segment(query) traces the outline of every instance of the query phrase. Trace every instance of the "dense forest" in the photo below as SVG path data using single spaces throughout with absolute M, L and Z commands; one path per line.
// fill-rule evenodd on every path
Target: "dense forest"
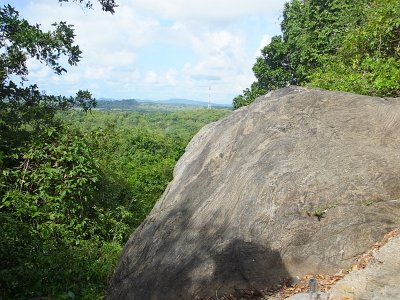
M 89 91 L 78 91 L 75 97 L 47 95 L 35 84 L 27 85 L 28 59 L 36 59 L 59 75 L 66 73 L 62 61 L 74 66 L 79 63 L 81 52 L 75 41 L 73 26 L 64 22 L 54 23 L 52 31 L 42 31 L 39 25 L 23 20 L 12 6 L 6 5 L 0 7 L 0 269 L 0 299 L 52 298 L 57 299 L 101 299 L 123 245 L 134 228 L 144 219 L 171 179 L 173 167 L 193 135 L 204 125 L 228 114 L 229 110 L 208 110 L 202 109 L 158 112 L 106 111 L 95 111 L 96 102 Z M 257 81 L 233 100 L 235 108 L 251 103 L 256 97 L 276 88 L 294 84 L 383 96 L 400 96 L 400 0 L 291 0 L 284 6 L 282 25 L 282 36 L 273 37 L 271 43 L 263 49 L 253 68 Z M 113 13 L 117 4 L 112 0 L 100 1 L 104 10 Z M 74 0 L 90 7 L 91 3 L 81 0 Z
M 172 172 L 177 160 L 183 153 L 187 144 L 195 133 L 204 125 L 228 114 L 229 110 L 188 109 L 175 112 L 93 111 L 72 110 L 58 112 L 52 121 L 56 125 L 46 126 L 43 132 L 28 131 L 32 139 L 13 149 L 12 153 L 3 152 L 1 192 L 0 271 L 1 297 L 5 299 L 22 299 L 44 296 L 66 299 L 102 299 L 107 281 L 116 263 L 123 245 L 131 233 L 145 218 L 172 178 Z
M 319 87 L 324 89 L 345 91 L 368 95 L 396 97 L 400 95 L 400 0 L 293 0 L 287 2 L 284 7 L 281 25 L 282 35 L 273 37 L 270 44 L 263 48 L 253 67 L 256 81 L 232 101 L 235 108 L 247 105 L 266 92 L 292 84 L 304 86 Z
M 96 109 L 100 109 L 108 110 L 113 109 L 118 109 L 131 110 L 137 107 L 139 103 L 134 99 L 121 99 L 123 100 L 113 101 L 107 100 L 97 101 Z

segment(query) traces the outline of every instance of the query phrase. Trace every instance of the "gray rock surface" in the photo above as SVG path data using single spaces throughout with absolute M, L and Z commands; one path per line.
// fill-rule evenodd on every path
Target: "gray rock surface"
M 288 300 L 331 300 L 328 293 L 316 293 L 312 294 L 308 293 L 299 293 L 297 294 L 296 294 L 285 299 Z
M 148 217 L 132 235 L 126 244 L 107 293 L 107 299 L 194 299 L 198 297 L 212 297 L 226 293 L 239 294 L 242 289 L 252 288 L 261 289 L 276 283 L 283 277 L 300 276 L 306 273 L 335 273 L 338 269 L 348 267 L 356 256 L 362 253 L 389 230 L 400 226 L 400 100 L 369 97 L 352 94 L 295 87 L 289 87 L 266 94 L 248 107 L 241 108 L 222 120 L 206 126 L 193 138 L 186 151 L 175 167 L 173 180 Z
M 365 269 L 353 271 L 337 283 L 335 285 L 330 291 L 330 299 L 335 300 L 340 300 L 344 298 L 358 300 L 393 300 L 400 299 L 400 235 L 391 240 L 376 253 L 373 260 Z
M 392 239 L 380 249 L 373 254 L 373 258 L 369 263 L 365 269 L 356 270 L 352 271 L 332 287 L 328 293 L 319 293 L 320 300 L 340 300 L 344 299 L 359 300 L 400 300 L 400 235 Z M 312 300 L 309 293 L 299 293 L 285 299 L 287 300 Z

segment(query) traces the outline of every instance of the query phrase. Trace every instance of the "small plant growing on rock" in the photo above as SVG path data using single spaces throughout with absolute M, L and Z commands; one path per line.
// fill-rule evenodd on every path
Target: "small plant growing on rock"
M 316 207 L 314 208 L 310 208 L 306 209 L 306 214 L 310 217 L 317 217 L 319 222 L 322 218 L 324 218 L 327 211 L 327 208 Z
M 360 202 L 361 206 L 363 206 L 367 207 L 372 205 L 373 203 L 374 205 L 374 201 L 370 199 L 365 199 L 367 200 L 363 200 Z

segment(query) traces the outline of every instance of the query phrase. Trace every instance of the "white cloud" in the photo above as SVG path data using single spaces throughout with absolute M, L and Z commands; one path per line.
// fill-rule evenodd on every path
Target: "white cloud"
M 105 79 L 109 78 L 109 74 L 111 70 L 110 68 L 98 67 L 93 67 L 91 68 L 87 68 L 84 73 L 84 77 L 88 79 Z
M 192 43 L 194 50 L 198 57 L 198 62 L 193 65 L 187 64 L 182 71 L 192 80 L 197 82 L 197 86 L 201 87 L 208 86 L 212 86 L 212 93 L 214 98 L 226 98 L 226 95 L 231 95 L 238 94 L 254 80 L 251 67 L 254 62 L 254 58 L 247 53 L 245 49 L 247 40 L 245 35 L 239 35 L 226 30 L 209 32 L 197 37 L 192 37 Z M 200 89 L 200 94 L 203 99 L 208 97 L 206 89 Z
M 265 47 L 270 44 L 271 40 L 272 37 L 270 35 L 266 34 L 264 34 L 261 39 L 260 43 L 257 49 L 255 56 L 257 57 L 261 55 L 261 50 Z
M 173 86 L 177 84 L 177 71 L 174 69 L 169 69 L 165 74 L 165 78 L 167 83 Z
M 240 72 L 241 63 L 245 58 L 244 44 L 245 38 L 236 35 L 229 31 L 223 30 L 224 31 L 211 32 L 207 33 L 200 37 L 193 37 L 192 40 L 193 51 L 197 54 L 199 60 L 197 64 L 193 66 L 188 66 L 184 69 L 187 73 L 194 77 L 198 76 L 199 77 L 221 78 L 233 72 Z
M 148 71 L 145 75 L 144 82 L 147 83 L 157 83 L 158 81 L 158 76 L 156 72 L 152 71 Z
M 81 76 L 80 76 L 77 74 L 68 74 L 68 73 L 62 77 L 65 81 L 71 84 L 71 83 L 75 83 L 79 82 L 80 79 L 81 81 Z
M 83 52 L 83 58 L 77 67 L 67 67 L 68 75 L 60 77 L 53 74 L 51 70 L 37 64 L 32 64 L 30 77 L 32 81 L 42 83 L 46 89 L 54 89 L 56 94 L 74 90 L 92 88 L 97 97 L 127 98 L 156 98 L 163 94 L 167 97 L 208 98 L 207 86 L 212 86 L 214 96 L 224 102 L 229 102 L 232 96 L 240 92 L 254 80 L 251 69 L 255 58 L 254 54 L 267 44 L 274 33 L 269 32 L 266 20 L 277 17 L 283 6 L 285 0 L 270 1 L 266 0 L 216 0 L 118 0 L 119 6 L 114 15 L 105 13 L 96 5 L 94 10 L 82 11 L 76 3 L 65 3 L 61 8 L 55 0 L 34 0 L 20 13 L 30 21 L 40 23 L 46 28 L 55 21 L 64 20 L 74 25 L 77 43 Z M 186 56 L 179 60 L 174 53 L 162 48 L 164 44 L 191 50 L 191 57 Z M 147 49 L 159 58 L 160 66 L 150 61 L 145 66 L 140 60 L 140 53 Z
M 30 76 L 32 76 L 38 79 L 43 79 L 47 78 L 52 75 L 51 69 L 49 68 L 43 68 L 43 64 L 42 64 L 36 60 L 32 59 L 28 59 L 27 63 L 27 67 L 30 73 Z

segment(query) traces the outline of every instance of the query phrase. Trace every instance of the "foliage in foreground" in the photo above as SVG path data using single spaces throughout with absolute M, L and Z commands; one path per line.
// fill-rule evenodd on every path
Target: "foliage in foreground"
M 395 97 L 400 95 L 400 0 L 357 0 L 353 1 L 341 0 L 292 0 L 285 4 L 281 26 L 282 35 L 273 37 L 270 44 L 262 50 L 253 67 L 253 71 L 257 80 L 232 101 L 235 109 L 249 104 L 259 96 L 269 91 L 292 84 L 306 86 L 320 87 L 331 90 L 338 90 L 370 95 Z
M 0 177 L 0 299 L 24 299 L 36 296 L 56 295 L 60 292 L 69 291 L 53 283 L 73 286 L 72 282 L 66 282 L 60 279 L 74 261 L 78 260 L 90 267 L 79 252 L 85 244 L 88 250 L 89 241 L 97 241 L 101 247 L 106 246 L 105 242 L 109 243 L 108 237 L 115 232 L 105 232 L 116 219 L 112 218 L 103 223 L 96 221 L 103 209 L 107 209 L 108 203 L 100 203 L 99 208 L 93 206 L 95 198 L 91 195 L 97 188 L 101 179 L 96 166 L 86 145 L 75 134 L 54 118 L 56 112 L 79 104 L 86 111 L 95 104 L 89 92 L 80 90 L 75 98 L 49 95 L 39 92 L 38 85 L 25 83 L 28 72 L 28 58 L 36 59 L 44 63 L 56 73 L 60 75 L 67 70 L 58 62 L 63 55 L 71 66 L 79 61 L 81 53 L 78 46 L 74 45 L 74 34 L 72 26 L 62 22 L 53 24 L 53 31 L 43 32 L 38 25 L 32 25 L 20 17 L 17 11 L 9 5 L 0 8 L 0 21 L 1 26 L 0 47 Z M 76 276 L 75 282 L 83 276 Z M 88 274 L 84 268 L 83 274 Z
M 22 299 L 47 296 L 69 299 L 92 299 L 101 298 L 123 244 L 133 230 L 145 218 L 172 178 L 172 171 L 177 159 L 181 156 L 189 140 L 206 123 L 215 120 L 230 112 L 221 110 L 197 110 L 172 113 L 94 112 L 89 114 L 79 111 L 62 112 L 53 122 L 57 125 L 47 128 L 28 143 L 13 150 L 13 154 L 4 161 L 12 167 L 3 168 L 0 192 L 1 197 L 0 215 L 2 227 L 0 233 L 0 281 L 3 299 Z M 61 120 L 68 120 L 68 126 Z
M 99 293 L 104 287 L 124 238 L 128 235 L 134 224 L 131 211 L 135 211 L 129 194 L 122 198 L 110 197 L 110 191 L 124 189 L 120 184 L 108 179 L 102 171 L 84 139 L 76 132 L 60 124 L 57 128 L 51 127 L 30 142 L 13 149 L 12 153 L 3 159 L 0 190 L 1 199 L 0 208 L 1 227 L 0 234 L 0 281 L 2 298 L 20 299 L 42 296 L 56 296 L 69 291 L 82 298 L 89 288 Z M 106 260 L 103 264 L 95 265 L 98 259 Z

